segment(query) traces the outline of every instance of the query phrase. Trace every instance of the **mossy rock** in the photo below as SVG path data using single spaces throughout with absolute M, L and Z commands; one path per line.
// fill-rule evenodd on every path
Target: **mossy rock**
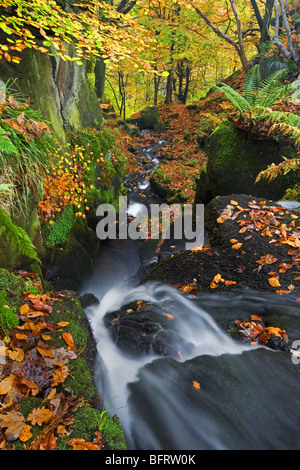
M 108 413 L 104 413 L 104 417 L 100 424 L 100 430 L 105 449 L 106 450 L 127 450 L 127 445 L 123 429 L 120 423 L 118 416 L 114 414 L 111 418 Z
M 93 380 L 95 363 L 97 352 L 96 344 L 90 326 L 79 301 L 76 296 L 71 294 L 63 297 L 53 303 L 53 310 L 47 317 L 47 321 L 56 324 L 61 321 L 67 322 L 67 330 L 72 336 L 75 348 L 78 354 L 76 358 L 68 362 L 69 374 L 61 386 L 67 396 L 80 397 L 82 405 L 73 412 L 72 417 L 74 419 L 71 432 L 66 438 L 57 437 L 57 450 L 72 450 L 71 446 L 66 443 L 74 438 L 80 438 L 92 443 L 96 431 L 100 430 L 104 448 L 111 450 L 126 450 L 126 442 L 121 424 L 116 416 L 111 418 L 106 410 L 102 410 L 102 401 L 98 394 Z M 22 303 L 21 295 L 29 289 L 23 279 L 4 269 L 0 269 L 0 287 L 7 289 L 8 293 L 7 302 L 16 313 Z M 26 419 L 34 409 L 45 405 L 45 395 L 23 398 L 19 400 L 20 411 Z M 58 349 L 67 347 L 62 335 L 62 330 L 52 331 L 53 346 Z M 40 425 L 31 426 L 32 438 L 25 443 L 29 449 L 32 442 L 43 430 Z M 11 443 L 7 442 L 7 448 L 13 445 L 16 450 L 24 450 L 24 445 L 17 439 Z
M 0 288 L 5 289 L 11 290 L 12 291 L 18 295 L 22 295 L 26 289 L 26 285 L 25 281 L 21 278 L 14 275 L 14 274 L 3 268 L 0 268 Z
M 141 116 L 143 120 L 145 130 L 146 129 L 153 129 L 155 125 L 157 125 L 159 121 L 159 109 L 155 106 L 149 106 L 141 111 Z
M 272 139 L 266 140 L 260 140 L 249 136 L 243 131 L 234 127 L 234 125 L 228 121 L 223 121 L 210 136 L 210 142 L 208 151 L 207 174 L 210 189 L 212 197 L 237 193 L 249 194 L 258 197 L 264 197 L 274 200 L 280 200 L 284 195 L 286 190 L 297 182 L 297 175 L 291 172 L 284 176 L 280 176 L 271 182 L 263 179 L 255 184 L 255 180 L 259 173 L 273 163 L 277 164 L 283 161 L 282 157 L 291 158 L 295 156 L 295 152 L 292 146 Z

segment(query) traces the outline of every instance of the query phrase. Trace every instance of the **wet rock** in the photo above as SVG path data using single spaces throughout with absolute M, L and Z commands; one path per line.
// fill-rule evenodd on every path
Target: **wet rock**
M 129 399 L 130 413 L 134 426 L 132 430 L 135 449 L 230 450 L 284 450 L 299 449 L 300 441 L 298 430 L 300 403 L 299 371 L 286 354 L 260 348 L 238 354 L 224 354 L 220 356 L 199 356 L 182 363 L 166 358 L 158 359 L 142 368 L 138 375 L 138 381 L 129 385 L 130 395 Z
M 82 308 L 84 309 L 90 306 L 97 305 L 101 302 L 99 300 L 94 294 L 90 293 L 86 293 L 78 298 Z
M 179 349 L 183 354 L 190 353 L 192 346 L 179 335 L 170 325 L 170 320 L 164 315 L 158 307 L 151 305 L 142 308 L 138 310 L 134 310 L 128 306 L 122 309 L 117 317 L 115 312 L 107 314 L 104 319 L 106 327 L 109 329 L 112 337 L 118 347 L 127 352 L 134 354 L 154 354 L 178 358 Z
M 205 217 L 204 224 L 210 245 L 205 250 L 193 252 L 187 250 L 175 253 L 172 257 L 162 259 L 144 278 L 143 282 L 156 280 L 173 285 L 182 285 L 196 282 L 196 291 L 207 292 L 223 292 L 242 291 L 246 289 L 251 289 L 262 292 L 269 292 L 284 291 L 286 300 L 294 299 L 300 296 L 299 281 L 294 280 L 298 272 L 299 262 L 292 259 L 296 256 L 296 248 L 292 249 L 289 243 L 281 243 L 278 235 L 262 236 L 262 230 L 254 227 L 240 234 L 241 226 L 238 222 L 245 222 L 250 216 L 251 210 L 260 211 L 263 215 L 264 211 L 272 218 L 272 209 L 278 210 L 273 215 L 277 217 L 278 227 L 285 225 L 292 230 L 286 233 L 293 233 L 294 227 L 289 225 L 292 220 L 292 216 L 299 217 L 298 212 L 288 211 L 278 206 L 275 202 L 242 194 L 235 194 L 230 196 L 223 196 L 212 200 L 205 208 Z M 279 276 L 280 286 L 274 288 L 269 282 L 269 272 L 276 272 Z M 273 264 L 264 264 L 260 265 L 256 262 L 268 254 L 277 259 Z M 219 282 L 215 288 L 211 288 L 211 282 L 217 274 L 221 274 L 221 278 L 232 283 Z M 222 223 L 218 222 L 223 211 L 236 212 L 236 217 L 220 219 Z M 293 269 L 287 269 L 284 273 L 279 273 L 281 263 L 293 264 Z M 246 211 L 240 211 L 232 206 L 231 201 L 237 204 Z M 234 241 L 241 244 L 238 249 L 233 249 Z M 270 225 L 275 231 L 275 225 Z
M 258 183 L 254 183 L 259 173 L 273 163 L 277 164 L 282 162 L 282 154 L 287 158 L 293 158 L 295 155 L 295 150 L 292 145 L 279 142 L 271 139 L 263 140 L 234 127 L 230 122 L 224 121 L 218 126 L 210 136 L 209 141 L 207 168 L 207 176 L 209 184 L 209 189 L 213 198 L 219 196 L 228 195 L 234 193 L 245 193 L 260 197 L 277 200 L 283 197 L 287 189 L 293 187 L 297 182 L 298 177 L 296 173 L 291 171 L 286 175 L 282 175 L 271 181 L 262 178 Z

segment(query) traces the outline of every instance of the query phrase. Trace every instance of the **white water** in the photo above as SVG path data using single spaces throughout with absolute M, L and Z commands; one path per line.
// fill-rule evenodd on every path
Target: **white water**
M 103 320 L 106 313 L 116 311 L 133 301 L 140 300 L 153 303 L 160 308 L 162 315 L 171 314 L 179 336 L 194 345 L 191 353 L 182 357 L 178 354 L 177 362 L 183 362 L 198 356 L 206 356 L 239 355 L 245 351 L 258 349 L 252 346 L 235 342 L 221 330 L 212 317 L 191 298 L 182 294 L 174 288 L 157 283 L 139 284 L 138 274 L 141 264 L 137 243 L 127 240 L 120 242 L 104 244 L 94 275 L 82 289 L 81 294 L 92 292 L 100 301 L 100 305 L 86 309 L 86 314 L 90 322 L 97 344 L 98 354 L 95 379 L 101 397 L 112 414 L 117 414 L 124 429 L 129 449 L 199 449 L 197 448 L 224 449 L 230 447 L 228 436 L 230 434 L 234 442 L 239 440 L 241 433 L 235 422 L 231 423 L 226 412 L 222 422 L 222 406 L 226 408 L 227 404 L 212 401 L 211 407 L 221 411 L 219 423 L 203 410 L 196 416 L 190 401 L 183 394 L 178 383 L 176 372 L 170 371 L 174 387 L 166 390 L 162 388 L 162 378 L 156 376 L 152 369 L 144 368 L 159 357 L 152 354 L 131 355 L 120 350 L 112 340 Z M 143 412 L 139 412 L 140 403 L 131 410 L 127 399 L 132 399 L 128 385 L 144 379 L 147 389 L 144 396 L 145 404 Z M 237 307 L 251 311 L 250 307 L 259 302 L 260 298 L 242 299 L 237 297 L 225 300 L 228 311 Z M 248 384 L 248 378 L 256 377 L 256 363 L 250 371 L 238 370 L 234 379 L 239 389 L 239 373 L 244 377 L 244 382 Z M 133 200 L 129 203 L 128 214 L 138 218 L 142 204 Z M 272 399 L 270 389 L 265 407 L 270 407 L 270 413 L 279 408 L 280 403 Z M 152 171 L 160 162 L 149 148 L 144 153 L 154 164 Z M 149 190 L 150 185 L 143 180 L 138 183 L 139 190 Z M 213 303 L 221 304 L 225 298 L 211 296 Z M 246 429 L 245 443 L 252 432 L 252 424 L 250 418 L 250 431 Z M 262 381 L 261 378 L 255 386 L 259 393 Z M 158 436 L 161 426 L 164 430 L 164 436 Z M 150 258 L 143 261 L 144 265 L 151 262 Z M 291 427 L 290 434 L 295 435 L 296 431 Z M 140 370 L 142 375 L 138 376 Z
M 112 250 L 110 261 L 104 256 L 92 280 L 85 287 L 84 292 L 93 292 L 100 301 L 100 305 L 93 307 L 89 307 L 86 311 L 97 343 L 99 356 L 97 363 L 95 380 L 98 387 L 100 396 L 104 399 L 104 406 L 113 398 L 107 409 L 113 409 L 112 414 L 117 414 L 123 426 L 129 448 L 136 448 L 132 434 L 131 413 L 127 403 L 128 397 L 128 384 L 137 380 L 138 370 L 159 357 L 153 354 L 143 355 L 134 357 L 121 351 L 113 342 L 103 322 L 106 313 L 117 311 L 124 305 L 137 300 L 154 303 L 160 306 L 162 314 L 172 314 L 176 323 L 176 328 L 181 337 L 192 343 L 194 347 L 191 354 L 182 358 L 178 357 L 178 361 L 185 361 L 195 356 L 206 355 L 239 354 L 249 349 L 254 350 L 253 346 L 233 342 L 228 335 L 221 330 L 212 317 L 196 304 L 193 299 L 183 295 L 174 288 L 157 283 L 150 283 L 138 286 L 132 279 L 138 269 L 138 262 L 130 250 L 126 253 L 132 256 L 130 265 L 128 256 L 121 257 Z M 184 411 L 180 412 L 175 395 L 167 406 L 178 408 L 177 419 L 183 419 Z M 154 434 L 149 431 L 148 443 L 157 441 Z M 109 257 L 109 250 L 105 250 L 106 256 Z M 165 403 L 163 412 L 167 412 Z M 217 449 L 222 443 L 216 443 Z

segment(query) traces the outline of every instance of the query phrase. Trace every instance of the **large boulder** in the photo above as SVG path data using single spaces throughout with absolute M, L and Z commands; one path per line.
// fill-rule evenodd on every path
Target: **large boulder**
M 155 106 L 149 106 L 141 111 L 138 115 L 134 116 L 129 119 L 125 119 L 128 124 L 133 124 L 137 126 L 140 130 L 150 129 L 154 129 L 159 123 L 159 109 Z
M 300 442 L 298 430 L 299 414 L 299 386 L 297 369 L 288 356 L 281 352 L 273 352 L 263 349 L 259 349 L 235 355 L 227 354 L 220 356 L 203 355 L 181 363 L 168 358 L 158 359 L 140 369 L 137 381 L 129 385 L 129 399 L 130 415 L 134 424 L 132 431 L 134 446 L 139 449 L 200 450 L 244 450 L 299 449 Z
M 299 233 L 296 228 L 300 213 L 292 210 L 287 210 L 280 205 L 262 198 L 255 198 L 241 194 L 234 194 L 213 199 L 205 208 L 204 224 L 209 244 L 199 251 L 191 251 L 185 250 L 163 259 L 145 276 L 144 281 L 160 281 L 168 284 L 181 286 L 195 284 L 195 291 L 208 292 L 233 292 L 251 289 L 262 292 L 270 292 L 274 293 L 283 291 L 282 295 L 288 300 L 299 297 L 300 291 L 300 282 L 296 280 L 299 266 L 297 251 L 299 244 Z M 270 272 L 275 272 L 279 277 L 279 283 L 269 284 Z M 219 273 L 223 280 L 215 285 L 211 284 L 214 278 Z M 266 263 L 256 263 L 265 255 L 270 255 Z M 284 270 L 282 263 L 287 263 L 288 269 Z
M 24 49 L 20 64 L 4 61 L 0 62 L 0 76 L 5 81 L 13 78 L 16 82 L 16 86 L 20 89 L 25 97 L 30 97 L 32 107 L 40 111 L 49 124 L 52 131 L 60 143 L 65 143 L 68 139 L 66 127 L 75 131 L 83 127 L 99 127 L 102 119 L 101 109 L 95 91 L 89 85 L 87 80 L 88 68 L 87 61 L 80 65 L 73 61 L 64 61 L 53 52 L 53 56 L 31 49 Z M 71 43 L 68 47 L 68 55 L 75 56 L 74 47 Z
M 284 176 L 280 176 L 270 182 L 264 179 L 254 183 L 259 173 L 273 163 L 277 164 L 283 161 L 283 157 L 290 158 L 296 155 L 291 145 L 274 140 L 275 139 L 264 140 L 250 136 L 244 131 L 236 128 L 233 124 L 228 121 L 223 121 L 210 136 L 210 140 L 208 152 L 208 159 L 206 172 L 201 172 L 197 190 L 198 203 L 200 201 L 207 203 L 209 197 L 213 198 L 219 196 L 241 193 L 274 200 L 281 200 L 287 189 L 294 186 L 297 182 L 297 175 L 291 172 Z

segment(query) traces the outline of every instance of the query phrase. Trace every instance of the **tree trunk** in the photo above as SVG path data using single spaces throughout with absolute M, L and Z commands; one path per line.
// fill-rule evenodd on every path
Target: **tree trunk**
M 272 12 L 274 7 L 274 0 L 267 0 L 265 10 L 265 16 L 264 14 L 263 24 L 261 32 L 260 45 L 269 41 L 270 41 L 269 27 L 272 16 Z
M 169 104 L 172 103 L 173 82 L 173 69 L 170 69 L 169 74 L 167 78 L 166 93 L 165 104 Z

